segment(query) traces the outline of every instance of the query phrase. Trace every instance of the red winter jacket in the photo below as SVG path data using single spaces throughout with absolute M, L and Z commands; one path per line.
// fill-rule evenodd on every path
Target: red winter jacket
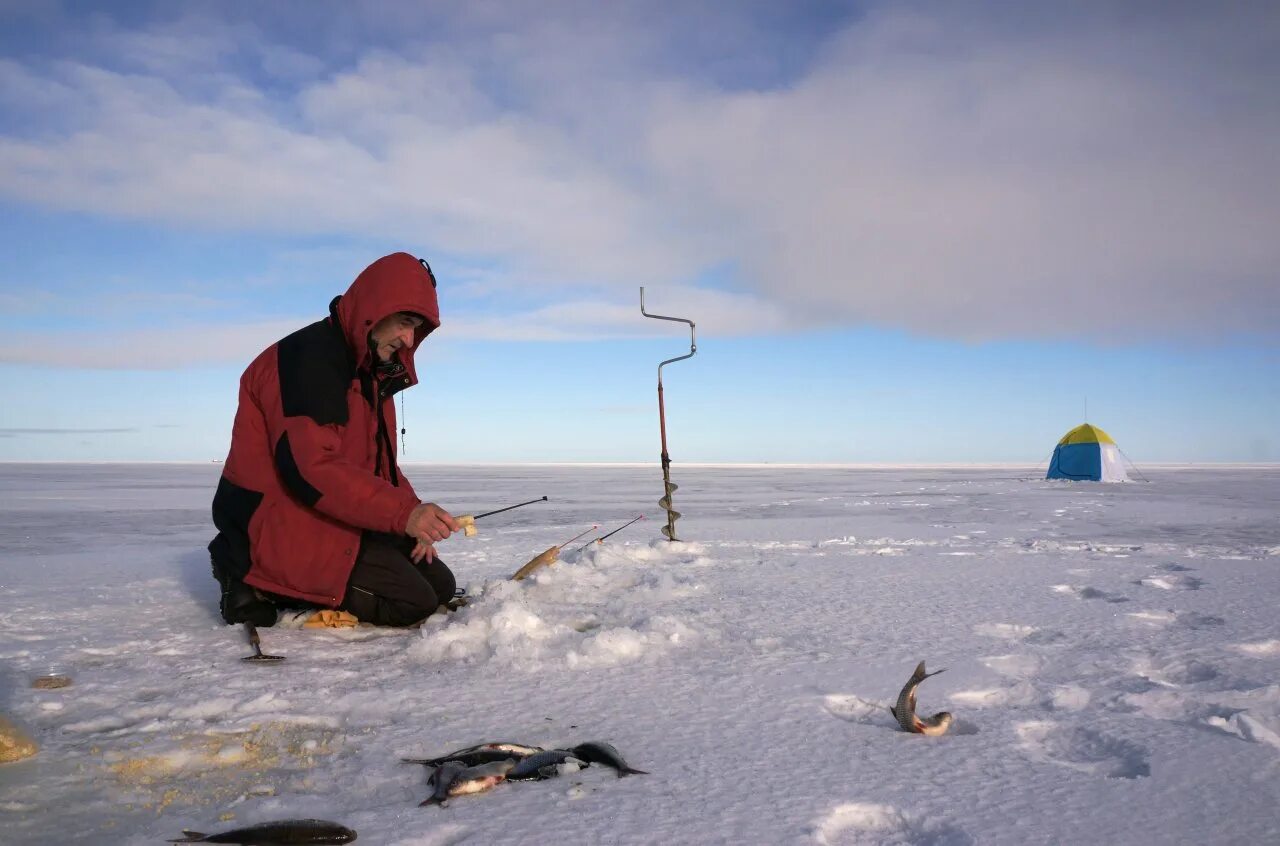
M 417 383 L 412 356 L 425 336 L 440 325 L 434 278 L 426 264 L 404 252 L 377 259 L 357 277 L 345 294 L 332 300 L 329 317 L 289 335 L 259 354 L 242 376 L 230 450 L 213 504 L 213 518 L 219 533 L 209 547 L 216 562 L 252 587 L 334 608 L 342 602 L 364 530 L 403 534 L 411 511 L 421 502 L 396 465 L 394 393 Z M 389 363 L 380 363 L 369 345 L 369 334 L 376 322 L 396 312 L 413 312 L 423 317 L 412 349 L 401 348 Z

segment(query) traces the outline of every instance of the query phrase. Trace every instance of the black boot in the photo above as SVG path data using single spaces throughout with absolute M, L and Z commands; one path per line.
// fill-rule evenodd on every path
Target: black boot
M 277 619 L 277 610 L 273 602 L 262 597 L 259 593 L 239 579 L 226 572 L 211 555 L 212 572 L 221 587 L 220 610 L 223 620 L 229 624 L 252 623 L 258 627 L 269 627 L 274 625 Z

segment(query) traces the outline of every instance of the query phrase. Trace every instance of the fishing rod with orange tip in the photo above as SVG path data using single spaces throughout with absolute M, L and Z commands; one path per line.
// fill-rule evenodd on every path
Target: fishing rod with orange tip
M 475 521 L 482 518 L 539 502 L 548 501 L 548 497 L 545 495 L 540 498 L 475 515 L 465 515 L 455 516 L 454 519 L 463 530 L 466 537 L 476 536 L 477 531 L 474 525 Z
M 639 521 L 645 519 L 645 515 L 642 514 L 614 530 L 585 544 L 574 551 L 578 552 L 593 544 L 601 544 L 609 537 Z
M 510 579 L 518 581 L 525 579 L 535 571 L 556 561 L 562 548 L 599 527 L 596 523 L 595 525 L 562 543 L 549 548 L 532 559 L 520 568 Z

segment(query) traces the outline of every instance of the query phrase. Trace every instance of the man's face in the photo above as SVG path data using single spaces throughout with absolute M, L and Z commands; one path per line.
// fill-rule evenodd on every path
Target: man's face
M 424 323 L 422 317 L 404 312 L 397 312 L 379 321 L 370 332 L 378 359 L 384 362 L 390 361 L 395 352 L 401 348 L 412 349 L 415 338 L 415 330 Z

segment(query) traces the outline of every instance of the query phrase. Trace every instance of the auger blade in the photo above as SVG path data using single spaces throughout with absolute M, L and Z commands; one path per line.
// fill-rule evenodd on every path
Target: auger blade
M 671 496 L 679 488 L 670 479 L 670 460 L 667 441 L 662 373 L 666 365 L 693 357 L 696 353 L 696 327 L 693 320 L 649 313 L 645 308 L 644 297 L 644 286 L 640 290 L 640 310 L 645 317 L 688 324 L 690 331 L 690 353 L 664 360 L 657 367 L 657 394 L 661 449 L 660 458 L 665 490 L 665 495 L 659 502 L 660 507 L 668 512 L 667 526 L 661 529 L 668 540 L 674 541 L 674 522 L 681 516 L 672 509 Z

